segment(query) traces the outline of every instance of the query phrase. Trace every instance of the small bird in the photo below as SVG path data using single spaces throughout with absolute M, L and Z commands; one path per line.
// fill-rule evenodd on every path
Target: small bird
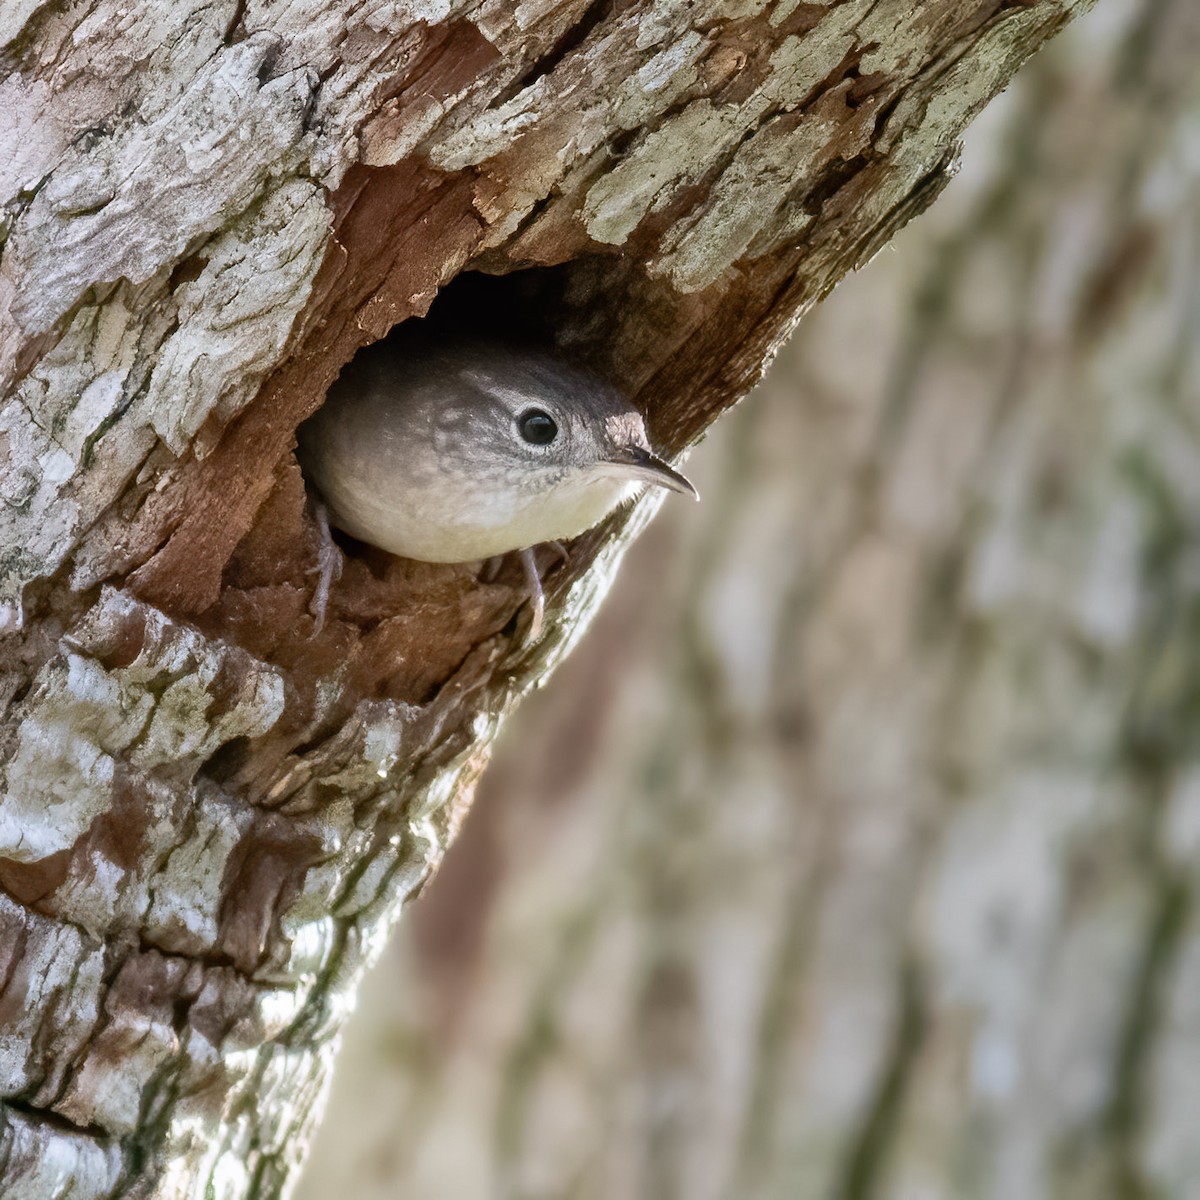
M 316 510 L 324 539 L 313 606 L 320 629 L 331 583 L 342 562 L 327 528 L 330 523 L 356 538 L 397 555 L 428 562 L 465 563 L 520 550 L 533 604 L 530 639 L 540 636 L 545 602 L 532 547 L 574 537 L 588 529 L 647 484 L 699 497 L 690 481 L 651 449 L 642 417 L 614 387 L 569 365 L 551 353 L 468 339 L 430 344 L 390 337 L 360 351 L 333 385 L 323 406 L 299 431 L 300 462 L 305 475 L 321 496 Z

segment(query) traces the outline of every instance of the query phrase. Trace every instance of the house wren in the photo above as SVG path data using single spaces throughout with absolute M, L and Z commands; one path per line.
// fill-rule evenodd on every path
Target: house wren
M 532 547 L 579 535 L 647 484 L 697 496 L 691 483 L 651 449 L 641 415 L 613 387 L 570 366 L 552 354 L 468 339 L 431 346 L 388 339 L 363 349 L 341 373 L 322 408 L 299 430 L 300 461 L 307 478 L 319 492 L 330 523 L 352 536 L 397 555 L 430 562 L 468 562 L 520 550 L 533 601 L 532 638 L 540 632 L 545 603 Z M 313 602 L 320 626 L 331 580 L 341 561 L 325 526 L 320 585 Z

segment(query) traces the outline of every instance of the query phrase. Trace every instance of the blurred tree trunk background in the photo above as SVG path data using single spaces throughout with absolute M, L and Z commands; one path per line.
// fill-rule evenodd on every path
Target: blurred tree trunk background
M 963 172 L 940 203 L 804 322 L 763 387 L 692 459 L 704 512 L 670 510 L 637 547 L 589 641 L 515 721 L 459 843 L 366 989 L 301 1196 L 375 1198 L 926 1200 L 1085 1200 L 1200 1196 L 1200 912 L 1194 902 L 1200 833 L 1200 29 L 1196 0 L 1106 1 L 1043 53 L 969 133 Z

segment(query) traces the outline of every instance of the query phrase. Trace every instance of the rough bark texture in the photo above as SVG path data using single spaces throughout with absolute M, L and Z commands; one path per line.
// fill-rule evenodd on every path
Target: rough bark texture
M 1192 1200 L 1200 1194 L 1200 777 L 1196 722 L 1200 683 L 1200 162 L 1193 142 L 1200 112 L 1200 9 L 1190 0 L 1102 5 L 1047 49 L 967 137 L 963 171 L 932 210 L 802 323 L 760 390 L 688 462 L 706 498 L 700 514 L 669 509 L 634 549 L 589 639 L 510 727 L 461 838 L 364 993 L 363 1026 L 351 1028 L 302 1197 L 413 1200 L 549 1197 L 609 1200 Z
M 0 736 L 0 1164 L 5 1196 L 276 1196 L 293 1176 L 326 1084 L 334 1040 L 362 970 L 454 834 L 498 723 L 517 697 L 551 668 L 586 622 L 645 506 L 577 542 L 550 590 L 559 618 L 544 644 L 526 647 L 519 571 L 482 583 L 476 566 L 432 567 L 354 551 L 319 636 L 306 612 L 317 541 L 292 453 L 294 431 L 356 348 L 439 300 L 430 318 L 539 332 L 619 382 L 644 406 L 658 442 L 679 451 L 746 390 L 802 311 L 881 245 L 943 186 L 961 129 L 1036 47 L 1087 6 L 1086 0 L 793 3 L 255 3 L 150 6 L 10 0 L 0 11 L 0 491 L 0 689 L 8 712 Z M 500 280 L 445 285 L 469 269 Z

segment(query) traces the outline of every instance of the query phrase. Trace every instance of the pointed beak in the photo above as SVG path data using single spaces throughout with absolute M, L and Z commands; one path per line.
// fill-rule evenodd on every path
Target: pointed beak
M 699 500 L 699 494 L 691 482 L 662 458 L 645 448 L 633 446 L 621 450 L 608 461 L 619 469 L 621 474 L 629 478 L 691 496 L 694 500 Z

